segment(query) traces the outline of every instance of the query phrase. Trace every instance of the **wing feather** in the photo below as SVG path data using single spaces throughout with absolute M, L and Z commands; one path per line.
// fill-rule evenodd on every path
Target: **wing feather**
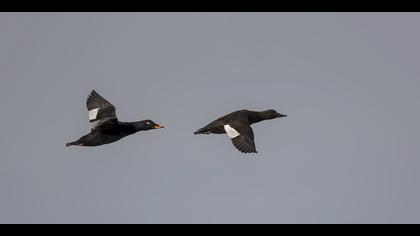
M 117 123 L 118 119 L 116 115 L 116 110 L 114 105 L 113 105 L 100 95 L 93 89 L 88 97 L 86 103 L 87 110 L 89 111 L 89 120 L 91 124 L 93 129 L 98 128 L 105 124 L 109 125 L 113 125 Z
M 223 126 L 228 136 L 231 140 L 235 148 L 243 153 L 257 153 L 257 152 L 254 140 L 254 134 L 252 129 L 249 124 L 248 124 L 244 121 L 242 122 L 232 122 L 227 125 Z

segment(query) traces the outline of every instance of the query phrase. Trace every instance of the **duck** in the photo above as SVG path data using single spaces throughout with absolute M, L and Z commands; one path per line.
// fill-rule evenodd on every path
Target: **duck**
M 90 132 L 76 141 L 65 144 L 67 147 L 74 146 L 80 146 L 91 147 L 104 145 L 116 142 L 123 138 L 141 131 L 144 131 L 164 128 L 164 126 L 160 125 L 149 119 L 136 122 L 122 122 L 118 120 L 116 113 L 116 107 L 94 90 L 92 90 L 87 98 L 86 105 L 88 111 L 90 123 L 92 127 Z
M 255 143 L 254 138 L 254 133 L 251 125 L 258 123 L 265 120 L 270 120 L 278 118 L 287 117 L 287 115 L 279 113 L 275 110 L 271 109 L 264 111 L 257 112 L 259 111 L 242 110 L 236 111 L 217 119 L 204 127 L 194 132 L 195 135 L 204 134 L 227 134 L 228 138 L 230 138 L 233 145 L 237 150 L 245 154 L 250 153 L 258 153 Z

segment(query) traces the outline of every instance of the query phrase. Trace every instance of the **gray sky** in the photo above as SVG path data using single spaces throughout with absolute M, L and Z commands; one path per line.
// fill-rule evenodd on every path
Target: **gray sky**
M 420 71 L 420 15 L 415 13 L 0 13 L 0 102 L 2 111 L 0 145 L 0 223 L 420 223 L 420 194 L 419 181 L 420 147 L 419 105 Z M 121 121 L 151 119 L 165 125 L 166 129 L 136 134 L 113 144 L 97 148 L 65 148 L 66 142 L 75 140 L 89 131 L 88 114 L 84 107 L 86 97 L 93 87 L 116 106 Z M 196 129 L 229 112 L 243 108 L 261 110 L 273 108 L 290 116 L 286 118 L 261 123 L 254 126 L 258 155 L 246 156 L 235 150 L 225 135 L 197 136 L 191 135 Z

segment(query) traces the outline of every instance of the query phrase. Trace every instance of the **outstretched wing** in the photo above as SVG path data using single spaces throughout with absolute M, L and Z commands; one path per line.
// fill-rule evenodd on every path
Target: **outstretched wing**
M 228 136 L 231 140 L 236 149 L 237 149 L 243 153 L 257 153 L 257 152 L 254 140 L 254 134 L 252 129 L 248 123 L 244 121 L 245 122 L 239 122 L 235 121 L 237 122 L 232 122 L 224 126 L 224 128 Z
M 89 112 L 89 120 L 92 125 L 92 129 L 98 128 L 104 125 L 109 126 L 116 125 L 118 121 L 116 114 L 116 110 L 114 105 L 113 105 L 105 99 L 94 90 L 93 90 L 88 97 L 86 104 L 87 108 Z

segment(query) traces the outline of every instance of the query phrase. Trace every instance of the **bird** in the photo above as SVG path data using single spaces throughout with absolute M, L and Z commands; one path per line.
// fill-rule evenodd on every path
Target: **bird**
M 193 133 L 196 135 L 201 134 L 226 134 L 230 138 L 233 145 L 237 150 L 245 154 L 250 153 L 258 153 L 256 149 L 254 138 L 254 133 L 251 125 L 265 120 L 269 120 L 288 116 L 287 115 L 281 114 L 274 110 L 270 109 L 265 111 L 257 112 L 259 111 L 241 110 L 233 112 L 214 121 L 202 128 Z
M 136 133 L 142 131 L 165 128 L 163 126 L 158 124 L 149 119 L 136 122 L 120 122 L 117 117 L 115 105 L 113 105 L 100 95 L 94 90 L 92 90 L 86 101 L 86 106 L 89 113 L 89 120 L 92 127 L 90 133 L 73 142 L 67 143 L 66 146 L 82 146 L 91 147 L 104 145 L 116 142 L 125 137 Z

